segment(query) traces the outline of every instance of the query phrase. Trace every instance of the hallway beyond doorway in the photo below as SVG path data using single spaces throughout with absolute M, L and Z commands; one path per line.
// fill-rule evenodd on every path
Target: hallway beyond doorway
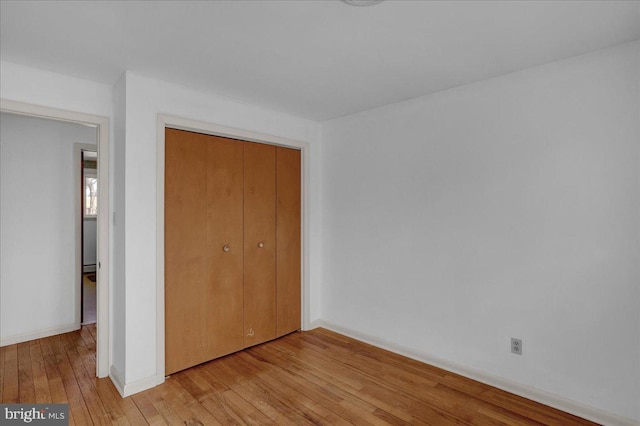
M 95 272 L 92 272 L 83 274 L 82 285 L 83 285 L 82 316 L 82 325 L 92 324 L 96 323 L 96 295 L 97 281 Z

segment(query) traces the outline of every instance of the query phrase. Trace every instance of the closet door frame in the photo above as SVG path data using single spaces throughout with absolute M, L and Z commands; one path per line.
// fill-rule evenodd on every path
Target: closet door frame
M 158 114 L 157 127 L 157 164 L 156 187 L 157 200 L 156 209 L 156 296 L 156 342 L 156 358 L 157 362 L 156 375 L 159 384 L 165 381 L 165 294 L 164 227 L 165 223 L 164 210 L 165 162 L 165 128 L 195 132 L 233 139 L 237 139 L 241 143 L 245 141 L 301 150 L 301 293 L 301 330 L 307 330 L 311 328 L 309 314 L 310 308 L 309 273 L 309 201 L 310 197 L 309 188 L 309 143 L 246 130 L 235 128 L 163 114 Z

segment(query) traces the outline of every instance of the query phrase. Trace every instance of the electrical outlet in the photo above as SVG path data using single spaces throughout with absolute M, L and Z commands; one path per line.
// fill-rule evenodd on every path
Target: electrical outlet
M 511 338 L 511 352 L 518 355 L 522 355 L 522 341 L 521 339 Z

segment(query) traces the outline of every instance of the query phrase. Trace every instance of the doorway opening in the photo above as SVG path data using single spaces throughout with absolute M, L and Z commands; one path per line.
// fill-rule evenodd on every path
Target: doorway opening
M 97 221 L 99 212 L 98 205 L 98 179 L 97 172 L 98 158 L 97 151 L 82 150 L 81 167 L 81 199 L 82 221 L 81 241 L 82 247 L 81 276 L 81 325 L 95 324 L 97 317 L 97 244 Z
M 53 191 L 42 191 L 33 197 L 17 185 L 15 190 L 17 203 L 5 203 L 4 190 L 2 206 L 8 205 L 18 207 L 30 200 L 36 203 L 35 212 L 42 212 L 41 217 L 55 219 L 61 216 L 40 207 L 43 197 L 55 198 L 63 188 L 68 188 L 70 199 L 62 203 L 70 209 L 68 215 L 64 217 L 65 231 L 56 225 L 45 226 L 41 220 L 33 221 L 52 234 L 51 240 L 65 238 L 65 248 L 45 250 L 41 244 L 32 244 L 29 250 L 2 250 L 2 264 L 15 264 L 12 259 L 6 258 L 7 253 L 11 253 L 28 264 L 20 270 L 24 272 L 33 262 L 25 253 L 46 253 L 52 270 L 66 270 L 59 265 L 69 264 L 69 279 L 64 282 L 75 281 L 73 301 L 69 302 L 60 292 L 52 296 L 40 295 L 40 299 L 47 301 L 43 306 L 51 309 L 51 315 L 37 310 L 24 321 L 4 307 L 21 306 L 18 300 L 2 297 L 3 308 L 0 312 L 4 318 L 0 342 L 2 346 L 24 342 L 78 329 L 81 323 L 81 285 L 82 245 L 82 212 L 80 206 L 82 194 L 76 183 L 80 182 L 82 149 L 97 152 L 100 162 L 96 171 L 98 179 L 96 227 L 96 325 L 88 326 L 93 328 L 96 345 L 96 377 L 105 377 L 109 375 L 109 278 L 110 262 L 109 185 L 109 118 L 95 115 L 0 99 L 0 112 L 25 118 L 45 119 L 45 122 L 74 124 L 91 130 L 93 144 L 83 147 L 72 139 L 73 149 L 66 150 L 60 157 L 60 161 L 69 161 L 67 171 L 58 172 L 63 176 L 60 184 L 54 187 L 51 178 L 43 168 L 54 164 L 47 150 L 52 146 L 45 144 L 38 157 L 23 164 L 36 167 L 32 175 L 45 177 L 37 188 L 52 186 Z M 2 283 L 3 290 L 11 283 L 23 292 L 27 290 L 18 280 L 10 280 L 3 276 Z M 56 315 L 64 316 L 59 327 L 48 327 L 46 321 Z M 2 160 L 16 167 L 10 156 L 2 155 Z M 19 169 L 13 183 L 24 181 Z M 41 324 L 32 327 L 37 316 L 42 318 Z M 20 215 L 28 210 L 19 210 L 15 216 L 20 220 Z M 34 241 L 43 242 L 39 232 Z M 7 330 L 7 324 L 13 324 L 15 330 Z M 39 278 L 49 278 L 50 274 L 43 273 Z M 1 268 L 3 274 L 11 269 Z M 27 144 L 18 144 L 22 150 Z M 15 231 L 17 227 L 5 226 Z M 3 184 L 12 180 L 2 179 Z M 42 270 L 42 262 L 36 262 Z M 16 241 L 31 241 L 23 238 Z M 71 226 L 67 220 L 71 216 Z M 3 222 L 7 215 L 2 215 Z

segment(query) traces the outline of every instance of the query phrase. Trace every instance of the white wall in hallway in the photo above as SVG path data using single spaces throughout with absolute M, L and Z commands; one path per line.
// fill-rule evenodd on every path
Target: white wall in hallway
M 96 245 L 97 241 L 97 227 L 96 229 L 97 221 L 94 219 L 85 219 L 83 222 L 83 265 L 96 265 L 97 247 Z

